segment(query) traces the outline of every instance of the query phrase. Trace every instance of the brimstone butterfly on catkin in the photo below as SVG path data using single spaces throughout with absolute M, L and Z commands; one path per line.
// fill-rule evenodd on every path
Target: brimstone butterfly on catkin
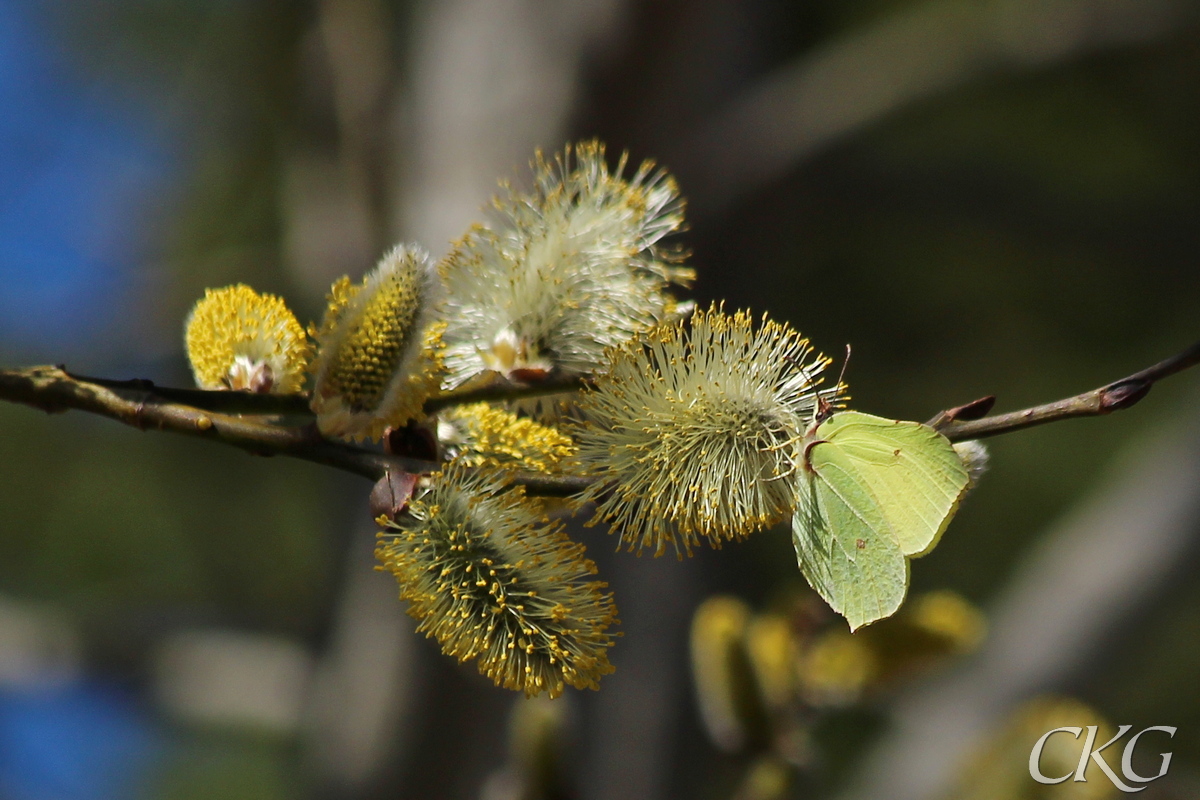
M 809 583 L 835 611 L 845 616 L 852 630 L 893 614 L 903 602 L 909 582 L 909 559 L 923 555 L 933 549 L 951 520 L 969 484 L 968 472 L 948 439 L 931 428 L 916 422 L 896 421 L 852 411 L 840 411 L 815 424 L 804 437 L 793 525 L 793 537 L 799 564 Z

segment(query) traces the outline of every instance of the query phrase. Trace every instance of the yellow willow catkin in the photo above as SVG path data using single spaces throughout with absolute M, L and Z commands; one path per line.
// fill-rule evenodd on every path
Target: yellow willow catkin
M 574 453 L 573 440 L 558 430 L 485 403 L 477 403 L 458 407 L 442 413 L 439 420 L 438 435 L 449 456 L 465 465 L 503 467 L 548 473 L 557 471 Z
M 402 245 L 388 252 L 360 286 L 352 286 L 345 278 L 332 286 L 325 318 L 316 334 L 320 348 L 313 368 L 316 376 L 311 404 L 323 434 L 354 439 L 378 439 L 388 427 L 399 426 L 421 414 L 423 401 L 437 388 L 441 373 L 441 323 L 433 322 L 435 277 L 425 251 Z
M 690 326 L 664 325 L 612 352 L 605 371 L 580 403 L 586 424 L 569 430 L 579 448 L 578 457 L 586 474 L 598 479 L 582 497 L 599 503 L 593 521 L 609 522 L 630 550 L 649 548 L 658 556 L 670 545 L 687 553 L 703 538 L 715 546 L 784 520 L 794 508 L 794 488 L 788 478 L 795 468 L 797 443 L 812 419 L 819 395 L 836 402 L 841 386 L 818 390 L 819 374 L 829 362 L 793 329 L 764 318 L 756 328 L 747 312 L 728 315 L 715 306 L 692 317 Z
M 458 386 L 484 370 L 494 370 L 516 379 L 536 378 L 549 373 L 590 374 L 602 365 L 605 349 L 657 324 L 686 314 L 691 306 L 681 306 L 665 291 L 670 284 L 690 284 L 694 271 L 678 266 L 683 254 L 661 245 L 661 239 L 683 227 L 683 204 L 673 179 L 647 161 L 628 178 L 621 177 L 627 162 L 623 156 L 613 170 L 607 166 L 603 145 L 593 141 L 567 148 L 551 162 L 538 153 L 534 165 L 534 189 L 527 194 L 508 189 L 494 201 L 497 220 L 470 230 L 438 266 L 447 289 L 446 386 Z
M 410 615 L 420 621 L 418 629 L 439 642 L 444 653 L 462 661 L 476 660 L 480 672 L 501 686 L 533 696 L 544 691 L 556 698 L 568 686 L 597 689 L 599 677 L 612 671 L 606 652 L 615 637 L 606 631 L 616 620 L 616 608 L 603 583 L 590 580 L 596 569 L 584 556 L 584 548 L 567 538 L 559 524 L 547 521 L 541 503 L 525 496 L 521 487 L 506 489 L 504 477 L 499 473 L 453 465 L 431 479 L 431 486 L 382 532 L 376 554 L 383 568 L 395 574 Z
M 209 390 L 229 389 L 262 393 L 296 393 L 303 389 L 305 369 L 313 351 L 303 329 L 281 298 L 268 294 L 259 294 L 244 283 L 217 289 L 207 289 L 203 298 L 196 303 L 185 324 L 185 343 L 188 356 L 198 387 Z

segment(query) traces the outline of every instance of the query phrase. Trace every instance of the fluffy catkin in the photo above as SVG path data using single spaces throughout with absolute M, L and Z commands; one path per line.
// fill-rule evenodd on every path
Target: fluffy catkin
M 208 390 L 228 389 L 264 393 L 296 393 L 303 389 L 306 365 L 313 352 L 303 329 L 281 298 L 268 294 L 259 294 L 244 283 L 217 289 L 207 289 L 203 298 L 196 303 L 185 323 L 185 346 L 197 385 Z
M 437 388 L 441 373 L 441 323 L 433 322 L 436 280 L 426 253 L 419 248 L 401 245 L 388 252 L 358 287 L 343 279 L 332 286 L 323 323 L 315 333 L 320 347 L 314 366 L 316 378 L 311 404 L 323 434 L 354 439 L 378 439 L 388 427 L 398 426 L 420 415 L 424 400 Z
M 703 538 L 715 546 L 786 519 L 795 504 L 792 482 L 787 479 L 796 465 L 796 447 L 820 397 L 836 401 L 842 386 L 818 390 L 820 372 L 829 362 L 793 329 L 764 318 L 756 328 L 747 312 L 728 315 L 715 306 L 706 312 L 697 312 L 689 325 L 664 325 L 612 352 L 602 375 L 580 403 L 585 424 L 571 430 L 585 473 L 598 479 L 582 497 L 599 503 L 594 520 L 608 522 L 631 550 L 649 548 L 658 556 L 670 545 L 687 552 Z
M 438 266 L 447 291 L 446 386 L 455 387 L 489 369 L 518 380 L 534 380 L 550 373 L 589 374 L 602 366 L 605 349 L 655 325 L 686 313 L 690 307 L 680 305 L 666 290 L 670 284 L 688 284 L 694 272 L 678 265 L 681 253 L 661 247 L 660 240 L 683 226 L 683 206 L 674 180 L 647 161 L 626 180 L 624 156 L 610 171 L 601 144 L 592 141 L 566 150 L 551 163 L 538 154 L 534 164 L 534 190 L 525 194 L 510 188 L 494 201 L 496 221 L 470 230 Z
M 452 465 L 432 479 L 430 487 L 382 532 L 376 554 L 384 568 L 395 574 L 410 615 L 420 621 L 418 629 L 439 642 L 444 653 L 463 661 L 476 659 L 479 670 L 498 685 L 534 696 L 544 691 L 556 698 L 568 686 L 597 689 L 599 677 L 613 670 L 605 653 L 615 637 L 606 631 L 617 619 L 612 596 L 604 592 L 605 584 L 590 580 L 596 569 L 584 556 L 584 548 L 568 539 L 558 524 L 547 521 L 540 503 L 525 496 L 521 488 L 507 489 L 500 473 Z

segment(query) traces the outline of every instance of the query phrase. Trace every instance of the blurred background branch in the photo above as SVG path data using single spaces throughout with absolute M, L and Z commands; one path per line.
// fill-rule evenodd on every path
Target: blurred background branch
M 695 212 L 702 216 L 718 213 L 743 196 L 768 183 L 843 138 L 887 116 L 965 84 L 1013 72 L 1039 69 L 1101 49 L 1144 42 L 1196 21 L 1194 10 L 1180 0 L 990 0 L 976 3 L 936 0 L 906 7 L 821 46 L 765 77 L 699 128 L 673 156 L 680 170 L 695 177 Z

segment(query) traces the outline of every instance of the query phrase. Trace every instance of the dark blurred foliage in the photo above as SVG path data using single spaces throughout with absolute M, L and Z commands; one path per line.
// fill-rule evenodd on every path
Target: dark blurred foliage
M 684 241 L 700 276 L 694 297 L 767 312 L 796 326 L 829 354 L 854 346 L 846 373 L 856 408 L 899 419 L 927 419 L 940 409 L 996 393 L 1002 411 L 1083 391 L 1141 368 L 1191 344 L 1200 329 L 1200 141 L 1200 34 L 1189 12 L 1160 36 L 1011 74 L 994 74 L 918 100 L 819 151 L 722 209 L 696 216 Z M 75 414 L 53 417 L 0 405 L 0 592 L 61 607 L 83 629 L 89 668 L 139 690 L 148 684 L 147 654 L 159 635 L 192 624 L 287 634 L 324 653 L 353 537 L 367 537 L 364 484 L 308 466 L 131 431 Z M 171 176 L 125 223 L 141 279 L 107 332 L 50 354 L 20 340 L 0 343 L 6 361 L 37 354 L 88 373 L 138 373 L 167 385 L 190 382 L 180 347 L 182 318 L 204 287 L 240 282 L 288 297 L 303 321 L 316 315 L 328 279 L 371 264 L 326 263 L 315 272 L 294 268 L 291 210 L 296 153 L 336 154 L 348 141 L 317 27 L 332 2 L 117 1 L 26 5 L 81 79 L 133 98 L 177 161 Z M 584 57 L 566 128 L 541 146 L 589 136 L 671 167 L 685 140 L 779 67 L 918 2 L 670 1 L 621 5 L 615 31 Z M 1125 449 L 1195 408 L 1196 379 L 1185 375 L 1157 387 L 1137 409 L 1105 419 L 1058 424 L 995 439 L 991 472 L 967 502 L 938 550 L 913 565 L 913 590 L 953 589 L 985 607 L 1035 540 L 1094 486 Z M 761 607 L 800 583 L 788 532 L 781 528 L 680 564 L 618 556 L 598 530 L 581 533 L 616 590 L 627 637 L 614 650 L 613 693 L 642 679 L 672 684 L 658 745 L 663 797 L 721 797 L 737 770 L 706 742 L 689 699 L 686 640 L 690 610 L 707 594 L 730 591 Z M 420 643 L 403 745 L 357 796 L 470 797 L 503 761 L 509 696 Z M 1199 596 L 1194 581 L 1167 581 L 1152 609 L 1122 631 L 1074 689 L 1117 723 L 1177 725 L 1175 772 L 1200 773 Z M 183 728 L 172 734 L 185 743 L 159 776 L 163 798 L 309 796 L 306 749 L 298 740 Z M 576 786 L 596 783 L 596 769 L 638 757 L 639 735 L 606 745 L 609 760 L 590 755 L 613 730 L 604 690 L 577 700 L 579 729 L 568 752 Z M 398 109 L 422 75 L 409 69 L 423 7 L 367 3 L 388 23 L 385 45 Z M 847 773 L 884 718 L 877 707 L 831 716 L 817 733 L 829 743 L 828 777 Z M 397 218 L 394 198 L 377 208 L 366 241 L 381 242 L 413 235 Z M 706 164 L 693 158 L 677 173 L 685 195 Z M 661 659 L 636 660 L 638 641 L 662 637 Z M 484 178 L 512 176 L 519 160 Z

